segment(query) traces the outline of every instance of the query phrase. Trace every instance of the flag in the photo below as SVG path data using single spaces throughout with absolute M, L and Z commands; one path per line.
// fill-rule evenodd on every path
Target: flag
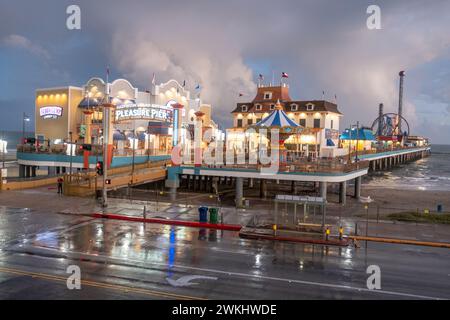
M 152 85 L 155 86 L 156 82 L 155 73 L 153 73 L 152 80 Z
M 288 78 L 288 74 L 286 72 L 282 72 L 282 78 Z

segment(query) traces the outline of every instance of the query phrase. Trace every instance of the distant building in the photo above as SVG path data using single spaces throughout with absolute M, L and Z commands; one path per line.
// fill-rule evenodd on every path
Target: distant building
M 292 136 L 285 142 L 286 146 L 289 150 L 297 152 L 303 156 L 333 157 L 339 155 L 338 152 L 340 119 L 342 115 L 336 104 L 325 100 L 292 100 L 289 93 L 289 88 L 287 84 L 282 84 L 278 86 L 268 86 L 260 85 L 257 89 L 256 97 L 250 102 L 238 103 L 235 109 L 231 112 L 233 117 L 233 127 L 227 130 L 227 147 L 232 148 L 238 151 L 251 150 L 257 147 L 254 141 L 246 142 L 245 132 L 248 127 L 257 123 L 274 111 L 278 100 L 279 100 L 288 117 L 304 128 L 301 134 Z
M 345 129 L 340 137 L 341 143 L 341 147 L 352 152 L 356 151 L 367 151 L 372 150 L 373 146 L 376 141 L 376 137 L 373 134 L 372 129 L 363 127 L 359 128 Z

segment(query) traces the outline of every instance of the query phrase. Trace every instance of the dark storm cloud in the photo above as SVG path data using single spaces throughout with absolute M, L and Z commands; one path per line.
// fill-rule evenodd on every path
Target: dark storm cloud
M 20 52 L 27 51 L 28 58 L 10 65 L 1 60 L 2 76 L 8 77 L 9 98 L 24 99 L 24 95 L 29 95 L 28 104 L 33 105 L 33 92 L 35 88 L 52 85 L 81 84 L 94 75 L 103 75 L 106 65 L 110 65 L 113 76 L 124 76 L 141 88 L 149 88 L 152 74 L 156 71 L 158 83 L 174 77 L 181 81 L 186 80 L 191 90 L 198 81 L 203 86 L 202 99 L 213 104 L 215 118 L 229 126 L 229 114 L 237 100 L 238 92 L 245 92 L 250 99 L 255 87 L 255 77 L 262 71 L 269 81 L 273 72 L 278 76 L 283 71 L 289 72 L 292 97 L 300 99 L 321 98 L 323 89 L 330 100 L 337 94 L 340 107 L 345 115 L 345 124 L 358 120 L 368 125 L 376 115 L 378 102 L 384 102 L 388 111 L 396 111 L 398 71 L 407 69 L 405 113 L 417 132 L 425 133 L 430 120 L 424 121 L 421 115 L 431 106 L 423 97 L 428 95 L 430 101 L 440 106 L 448 99 L 448 76 L 440 76 L 441 81 L 431 83 L 435 76 L 431 69 L 449 67 L 449 39 L 446 32 L 450 26 L 447 16 L 450 9 L 449 1 L 296 1 L 41 1 L 37 3 L 26 1 L 3 1 L 0 22 L 0 56 L 3 61 Z M 68 31 L 65 27 L 65 8 L 70 4 L 79 4 L 82 11 L 82 31 Z M 380 4 L 382 17 L 382 30 L 371 31 L 366 28 L 366 7 L 371 4 Z M 442 110 L 441 117 L 435 121 L 450 120 L 445 106 Z M 450 137 L 450 126 L 443 124 L 441 129 Z

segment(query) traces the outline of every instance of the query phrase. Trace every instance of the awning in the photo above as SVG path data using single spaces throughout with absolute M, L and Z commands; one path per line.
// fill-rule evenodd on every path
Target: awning
M 127 139 L 132 138 L 136 138 L 138 137 L 134 134 L 135 133 L 131 131 L 127 131 L 126 133 L 125 131 L 125 136 Z
M 332 147 L 336 146 L 335 145 L 335 144 L 332 139 L 327 139 L 327 143 L 326 141 L 327 146 Z
M 343 140 L 358 140 L 375 141 L 376 139 L 371 130 L 372 129 L 364 128 L 359 128 L 359 130 L 356 128 L 352 128 L 351 130 L 349 129 L 345 129 L 343 133 L 341 134 L 340 139 Z
M 147 137 L 145 133 L 143 132 L 137 134 L 137 138 L 140 140 L 146 140 Z
M 101 106 L 103 101 L 102 98 L 89 98 L 85 97 L 79 104 L 78 107 L 83 109 L 92 108 L 96 107 Z
M 126 140 L 126 138 L 124 134 L 117 130 L 116 129 L 113 133 L 113 140 L 117 141 L 121 141 Z

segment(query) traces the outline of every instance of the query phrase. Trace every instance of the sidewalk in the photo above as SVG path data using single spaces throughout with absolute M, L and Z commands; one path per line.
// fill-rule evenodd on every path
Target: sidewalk
M 122 215 L 142 218 L 144 206 L 146 206 L 146 218 L 155 218 L 188 221 L 199 221 L 198 205 L 173 205 L 167 202 L 160 202 L 111 198 L 108 199 L 108 208 L 102 208 L 98 202 L 93 198 L 75 197 L 58 195 L 55 187 L 39 187 L 41 188 L 22 190 L 0 192 L 0 205 L 3 206 L 19 208 L 28 208 L 43 212 L 70 214 L 81 214 L 106 213 Z M 230 207 L 221 207 L 219 213 L 219 222 L 226 224 L 231 224 L 246 225 L 253 215 L 257 214 L 257 211 L 249 209 L 237 209 Z
M 162 202 L 109 198 L 107 207 L 105 211 L 94 198 L 69 197 L 56 194 L 56 187 L 42 187 L 34 189 L 0 192 L 0 205 L 15 208 L 30 208 L 37 212 L 90 215 L 94 213 L 103 213 L 116 214 L 131 217 L 143 218 L 143 209 L 146 205 L 146 218 L 155 219 L 176 220 L 190 222 L 199 222 L 198 205 L 189 205 L 183 204 L 173 205 L 167 202 Z M 415 240 L 421 241 L 450 243 L 450 225 L 436 224 L 421 224 L 384 221 L 369 220 L 369 229 L 368 236 Z M 237 209 L 228 206 L 220 208 L 219 221 L 225 224 L 248 226 L 251 219 L 255 216 L 262 220 L 270 222 L 271 216 L 270 209 L 263 209 L 259 207 L 247 209 Z M 358 235 L 365 236 L 366 221 L 362 218 L 350 217 L 344 217 L 340 220 L 335 216 L 327 216 L 327 224 L 331 224 L 331 234 L 336 236 L 339 223 L 344 227 L 344 235 L 353 235 L 355 231 L 355 225 L 358 224 Z M 289 237 L 288 233 L 282 235 Z M 220 220 L 223 214 L 223 221 Z

